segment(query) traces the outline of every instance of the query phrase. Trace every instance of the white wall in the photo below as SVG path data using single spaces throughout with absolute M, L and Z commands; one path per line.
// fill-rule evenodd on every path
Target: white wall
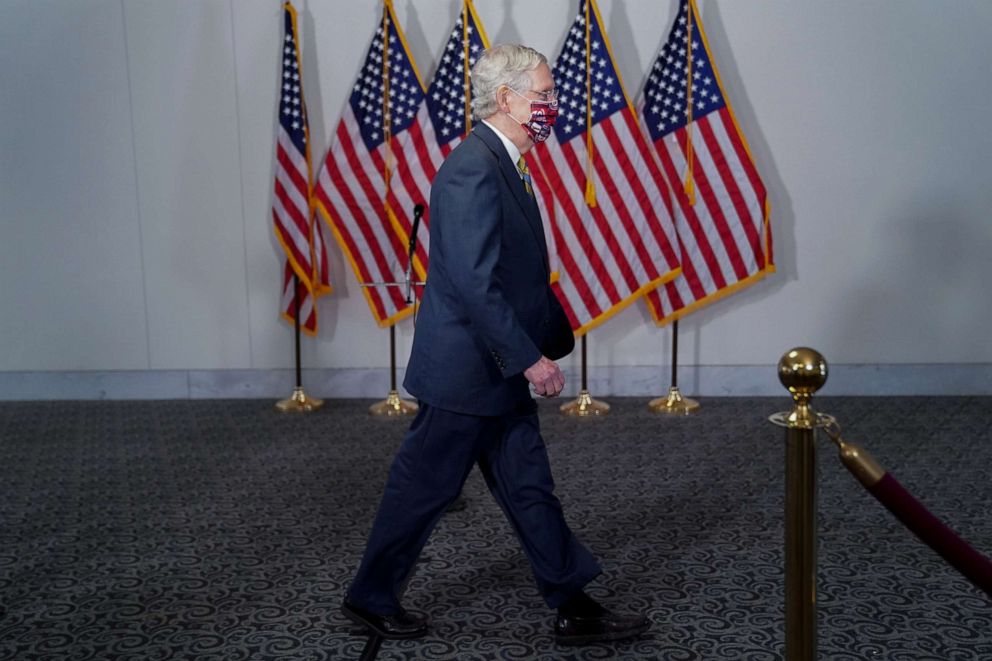
M 281 264 L 269 217 L 282 14 L 279 0 L 3 0 L 0 17 L 0 374 L 135 370 L 174 376 L 177 370 L 270 370 L 292 367 L 292 329 L 277 318 Z M 833 0 L 697 0 L 727 92 L 769 189 L 778 272 L 751 288 L 689 317 L 680 324 L 680 363 L 702 367 L 769 366 L 789 347 L 805 343 L 821 349 L 833 365 L 976 364 L 987 383 L 992 363 L 992 299 L 986 289 L 992 277 L 992 137 L 986 119 L 992 104 L 992 4 L 986 0 Z M 316 159 L 323 155 L 380 14 L 379 2 L 299 1 L 305 83 Z M 388 365 L 388 332 L 375 326 L 353 277 L 328 232 L 334 294 L 322 300 L 320 338 L 304 341 L 304 365 L 315 368 L 382 368 Z M 676 0 L 599 0 L 629 94 L 635 97 L 676 10 Z M 653 328 L 643 307 L 637 303 L 589 335 L 590 365 L 617 370 L 669 365 L 670 330 Z M 554 58 L 578 0 L 479 2 L 476 7 L 492 41 L 527 42 Z M 425 84 L 460 5 L 459 0 L 394 0 Z M 398 329 L 400 363 L 406 362 L 413 327 L 406 321 Z

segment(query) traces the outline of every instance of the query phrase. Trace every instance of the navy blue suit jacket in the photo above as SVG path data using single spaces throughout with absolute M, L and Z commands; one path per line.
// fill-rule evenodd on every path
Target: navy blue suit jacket
M 529 401 L 530 391 L 522 372 L 545 355 L 557 360 L 574 348 L 574 336 L 559 302 L 549 285 L 548 253 L 539 210 L 532 196 L 527 193 L 516 167 L 496 133 L 481 122 L 446 158 L 433 181 L 430 202 L 430 254 L 428 278 L 403 386 L 421 401 L 447 410 L 474 415 L 502 415 Z

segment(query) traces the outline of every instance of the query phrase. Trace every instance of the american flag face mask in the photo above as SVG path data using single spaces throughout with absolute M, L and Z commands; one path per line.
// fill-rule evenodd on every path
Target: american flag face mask
M 519 122 L 531 139 L 537 144 L 547 140 L 558 115 L 559 104 L 557 98 L 549 100 L 533 100 L 526 97 L 512 88 L 507 88 L 514 93 L 530 102 L 530 116 L 527 122 Z M 515 121 L 519 121 L 511 116 Z

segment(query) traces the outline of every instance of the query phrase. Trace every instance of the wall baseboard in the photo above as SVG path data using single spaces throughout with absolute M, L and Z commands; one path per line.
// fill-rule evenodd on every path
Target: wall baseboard
M 0 400 L 104 400 L 259 398 L 281 399 L 290 396 L 294 381 L 293 370 L 251 369 L 247 370 L 182 370 L 39 372 L 0 372 Z M 888 364 L 884 365 L 831 365 L 828 381 L 820 395 L 835 396 L 992 395 L 992 364 Z M 678 381 L 681 392 L 687 396 L 786 396 L 772 365 L 728 366 L 689 365 L 679 368 Z M 383 398 L 389 390 L 388 368 L 304 369 L 303 384 L 308 394 L 324 398 Z M 658 397 L 668 390 L 668 370 L 657 366 L 591 366 L 588 371 L 588 387 L 594 397 L 625 396 Z M 578 392 L 579 370 L 568 368 L 566 372 L 566 396 L 574 396 Z

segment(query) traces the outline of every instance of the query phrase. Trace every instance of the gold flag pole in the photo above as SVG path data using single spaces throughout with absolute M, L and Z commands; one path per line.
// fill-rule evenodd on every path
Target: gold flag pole
M 384 182 L 383 207 L 387 215 L 391 213 L 389 201 L 393 152 L 392 147 L 390 88 L 389 53 L 389 22 L 392 0 L 384 0 L 383 17 L 383 121 L 385 152 L 384 165 Z M 409 415 L 415 413 L 418 408 L 416 403 L 400 398 L 397 387 L 396 370 L 395 339 L 395 322 L 389 326 L 390 376 L 391 387 L 386 399 L 369 406 L 369 415 L 384 416 Z
M 586 185 L 584 198 L 588 207 L 595 208 L 597 204 L 595 186 L 593 175 L 594 167 L 594 145 L 592 137 L 593 120 L 592 122 L 591 45 L 591 4 L 594 0 L 585 0 L 585 33 L 586 139 L 587 156 L 586 161 Z M 608 414 L 610 410 L 609 404 L 592 398 L 587 388 L 587 337 L 584 333 L 581 339 L 581 389 L 576 399 L 559 407 L 561 414 L 573 416 L 599 416 Z
M 299 278 L 294 270 L 293 278 L 294 296 L 295 375 L 295 386 L 290 398 L 279 400 L 275 405 L 276 409 L 284 413 L 306 413 L 320 409 L 325 404 L 322 399 L 307 395 L 302 386 L 301 353 L 301 336 Z M 310 294 L 314 306 L 316 306 L 317 292 L 317 276 L 316 253 L 314 243 L 314 233 L 315 211 L 313 203 L 310 139 L 306 110 L 306 104 L 302 102 L 301 107 L 304 113 L 305 157 L 307 168 L 307 178 L 309 229 L 308 237 L 311 269 L 310 280 L 311 285 Z M 292 22 L 296 62 L 300 64 L 300 47 L 296 35 L 298 35 L 296 11 L 291 4 L 286 3 Z M 301 80 L 302 86 L 302 70 L 300 70 Z
M 677 318 L 673 324 L 672 364 L 671 377 L 671 384 L 667 396 L 657 398 L 650 401 L 648 406 L 653 412 L 675 415 L 689 415 L 697 412 L 700 406 L 697 400 L 683 397 L 677 385 L 678 325 Z
M 684 184 L 684 190 L 690 205 L 694 205 L 696 197 L 693 172 L 694 156 L 692 137 L 693 105 L 693 40 L 692 30 L 695 12 L 695 0 L 689 0 L 686 4 L 687 16 L 686 63 L 686 158 L 686 178 Z M 673 415 L 687 415 L 695 413 L 699 408 L 699 403 L 691 398 L 683 398 L 677 384 L 678 319 L 673 324 L 672 374 L 670 387 L 667 396 L 654 399 L 649 402 L 649 408 L 655 412 Z
M 571 402 L 564 404 L 560 407 L 560 414 L 574 416 L 598 416 L 607 415 L 611 409 L 609 404 L 592 398 L 587 388 L 587 336 L 583 335 L 581 339 L 581 389 L 576 399 Z
M 278 411 L 285 413 L 302 413 L 314 411 L 322 407 L 325 402 L 321 399 L 308 396 L 302 386 L 301 361 L 300 304 L 299 295 L 299 279 L 294 272 L 294 303 L 295 313 L 294 317 L 295 343 L 295 367 L 296 385 L 290 397 L 279 401 L 275 405 Z

